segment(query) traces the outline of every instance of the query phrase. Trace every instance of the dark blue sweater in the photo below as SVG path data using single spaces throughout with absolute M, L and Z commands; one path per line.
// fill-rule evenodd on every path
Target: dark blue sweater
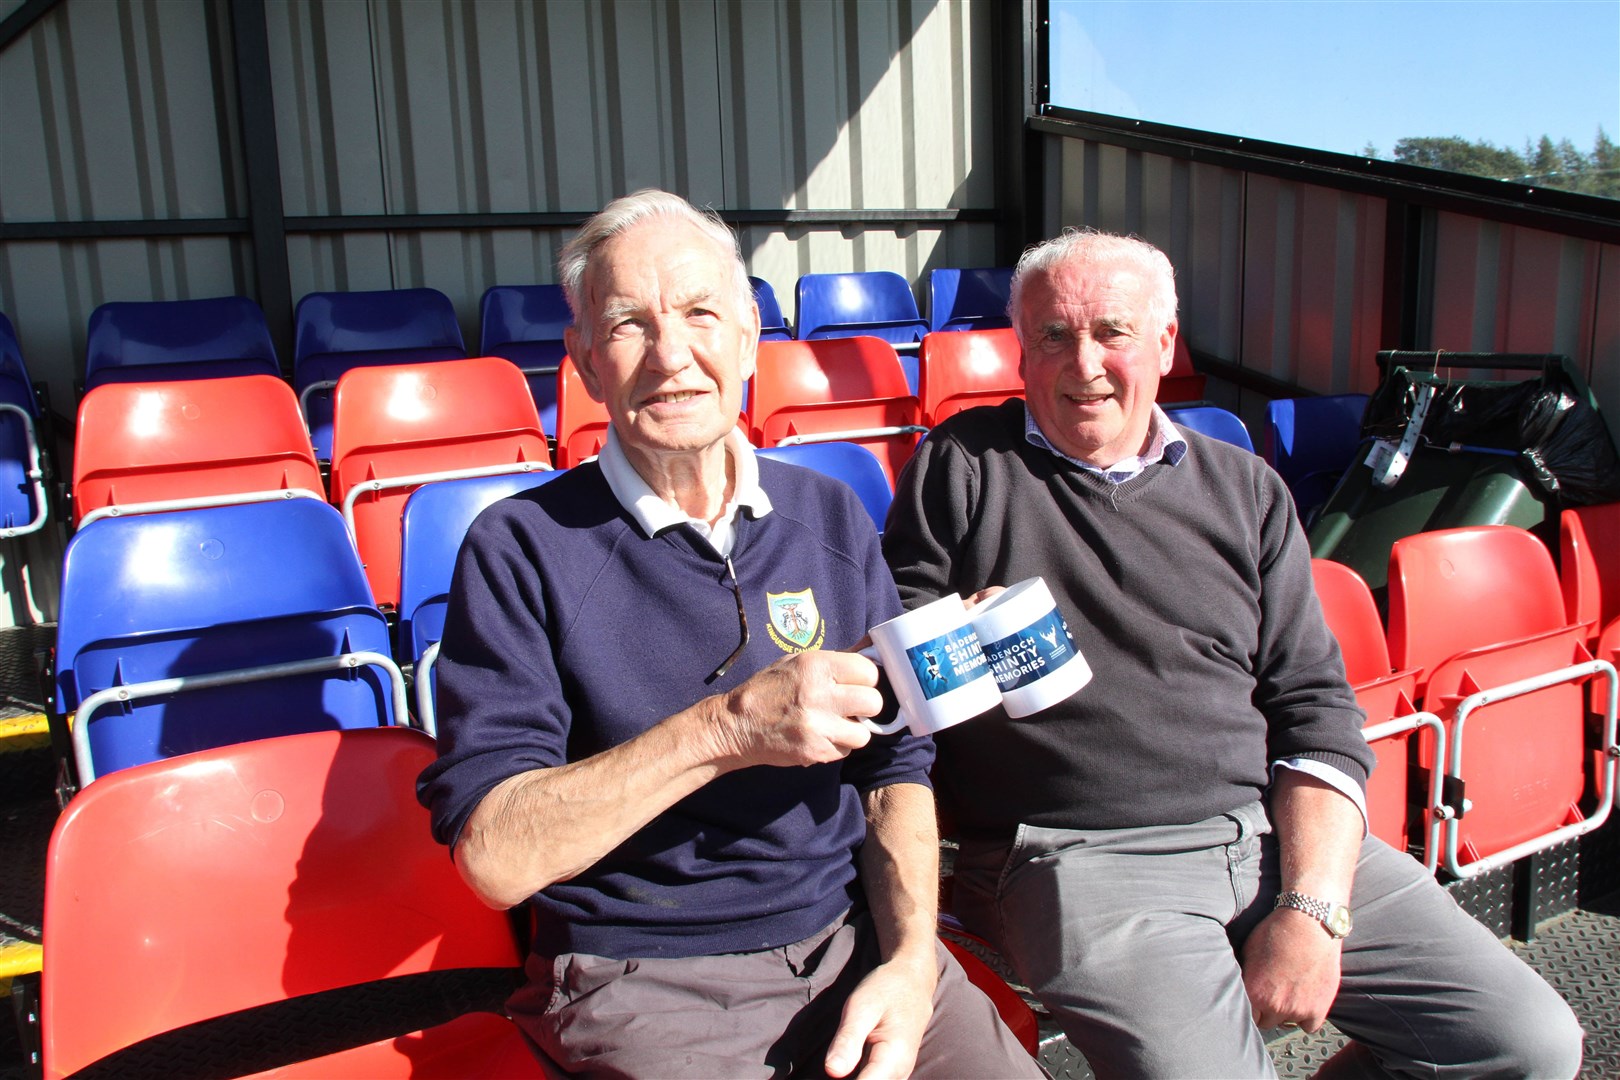
M 453 843 L 480 800 L 499 782 L 520 772 L 580 760 L 625 741 L 708 695 L 725 692 L 801 645 L 844 650 L 901 608 L 870 520 L 848 487 L 804 468 L 761 459 L 760 478 L 774 509 L 756 520 L 739 513 L 732 556 L 746 606 L 751 643 L 722 679 L 705 681 L 740 640 L 736 603 L 722 559 L 685 525 L 647 538 L 619 504 L 594 462 L 492 507 L 477 519 L 459 556 L 437 673 L 440 757 L 418 784 L 439 842 Z M 809 937 L 857 899 L 854 856 L 866 834 L 860 792 L 895 782 L 926 783 L 934 751 L 929 741 L 902 736 L 875 740 L 842 763 L 800 768 L 754 767 L 724 775 L 675 805 L 584 873 L 536 893 L 537 953 L 586 952 L 618 958 L 702 955 L 777 947 Z M 790 596 L 809 590 L 812 605 Z

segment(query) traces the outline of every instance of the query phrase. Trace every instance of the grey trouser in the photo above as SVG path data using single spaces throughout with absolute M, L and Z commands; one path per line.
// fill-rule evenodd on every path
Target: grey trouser
M 679 959 L 614 960 L 575 952 L 548 959 L 531 956 L 527 968 L 530 981 L 508 1003 L 509 1012 L 548 1058 L 571 1076 L 676 1078 L 823 1077 L 822 1062 L 849 993 L 878 960 L 877 940 L 868 914 L 838 921 L 800 944 L 759 952 Z M 932 1014 L 913 1076 L 994 1080 L 1046 1075 L 1000 1021 L 989 999 L 968 981 L 953 958 L 938 945 L 940 973 Z
M 1270 1077 L 1276 1072 L 1252 1017 L 1237 957 L 1255 923 L 1271 911 L 1279 888 L 1278 848 L 1262 806 L 1256 804 L 1191 826 L 1077 832 L 1021 826 L 1011 844 L 964 841 L 956 863 L 955 909 L 965 925 L 994 943 L 1057 1019 L 1099 1077 Z M 1371 837 L 1363 843 L 1350 902 L 1356 924 L 1343 949 L 1341 987 L 1329 1019 L 1354 1041 L 1331 1065 L 1335 1075 L 1442 1077 L 1572 1077 L 1579 1068 L 1582 1031 L 1562 998 L 1483 926 L 1460 909 L 1418 861 Z

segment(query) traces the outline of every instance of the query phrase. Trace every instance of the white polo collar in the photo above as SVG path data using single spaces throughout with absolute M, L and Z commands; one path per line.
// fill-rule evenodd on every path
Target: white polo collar
M 648 538 L 670 528 L 688 524 L 722 556 L 730 555 L 734 540 L 733 523 L 738 510 L 746 508 L 756 520 L 772 511 L 770 499 L 759 483 L 758 467 L 753 448 L 739 428 L 733 428 L 725 437 L 724 444 L 733 466 L 733 496 L 714 525 L 690 517 L 658 496 L 635 469 L 625 454 L 614 430 L 610 427 L 597 461 L 614 496 Z

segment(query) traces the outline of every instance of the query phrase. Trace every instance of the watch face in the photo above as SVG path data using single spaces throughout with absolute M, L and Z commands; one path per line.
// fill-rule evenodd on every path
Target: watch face
M 1353 922 L 1350 910 L 1345 905 L 1334 905 L 1326 924 L 1328 929 L 1335 937 L 1342 938 L 1347 936 L 1351 931 Z

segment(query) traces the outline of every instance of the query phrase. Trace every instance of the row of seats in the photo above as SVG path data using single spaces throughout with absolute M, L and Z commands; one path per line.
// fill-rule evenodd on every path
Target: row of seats
M 1022 394 L 1016 337 L 1006 329 L 926 335 L 919 354 L 921 394 L 914 407 L 892 374 L 899 355 L 873 338 L 823 339 L 813 345 L 766 342 L 761 355 L 763 407 L 751 402 L 750 415 L 761 416 L 789 407 L 798 415 L 779 419 L 769 435 L 760 423 L 750 423 L 749 434 L 763 445 L 816 438 L 836 411 L 850 427 L 851 407 L 828 408 L 831 401 L 867 401 L 865 429 L 885 432 L 866 441 L 878 453 L 892 482 L 915 440 L 907 438 L 965 408 Z M 138 376 L 196 374 L 216 369 L 201 356 L 214 350 L 210 347 L 164 355 L 154 348 L 128 350 L 139 362 L 101 367 L 110 377 L 92 385 L 81 408 L 79 432 L 94 468 L 79 467 L 73 524 L 121 505 L 148 501 L 134 475 L 161 460 L 176 460 L 155 420 L 164 410 L 152 393 L 135 389 L 150 381 Z M 294 445 L 313 441 L 317 464 L 330 460 L 333 407 L 329 397 L 305 398 L 303 403 L 321 434 L 296 435 L 297 421 L 278 405 L 240 431 L 237 412 L 204 406 L 193 420 L 192 442 L 252 440 L 274 449 L 253 462 L 264 477 L 256 489 L 325 490 L 308 479 L 307 454 Z M 564 468 L 596 454 L 608 428 L 605 410 L 590 398 L 571 362 L 559 357 L 550 422 L 542 415 L 539 429 L 555 437 L 557 463 Z M 0 421 L 18 420 L 16 450 L 0 460 L 18 474 L 13 485 L 0 482 L 0 498 L 15 493 L 14 503 L 39 526 L 47 505 L 27 409 L 19 406 Z M 151 322 L 162 303 L 104 306 L 91 356 L 107 355 L 108 324 L 134 331 Z M 1237 419 L 1221 410 L 1183 414 L 1183 421 L 1253 449 Z M 1203 383 L 1182 347 L 1162 401 L 1175 402 L 1177 393 L 1202 394 Z M 236 341 L 215 321 L 202 317 L 214 301 L 175 302 L 189 314 L 183 322 L 209 341 Z M 18 377 L 9 381 L 30 408 L 38 412 L 18 349 L 7 351 Z M 274 379 L 273 358 L 261 320 L 259 342 L 257 378 Z M 190 398 L 224 398 L 199 378 Z M 370 363 L 379 355 L 412 355 L 403 345 L 397 354 L 378 349 L 355 350 Z M 243 379 L 254 373 L 232 362 L 219 369 Z M 357 330 L 348 337 L 336 336 L 328 344 L 357 344 Z M 247 461 L 225 458 L 225 467 L 241 470 Z M 239 314 L 249 301 L 221 305 Z M 142 409 L 128 407 L 136 396 L 147 401 Z M 160 335 L 148 325 L 147 346 Z M 365 383 L 353 381 L 351 396 Z M 111 462 L 106 478 L 96 475 Z M 142 439 L 158 440 L 144 450 Z M 314 375 L 334 374 L 323 366 Z
M 291 391 L 278 378 L 254 375 L 177 382 L 104 384 L 86 394 L 78 415 L 72 493 L 74 522 L 80 527 L 101 517 L 177 509 L 217 503 L 328 496 L 350 525 L 378 603 L 393 607 L 399 600 L 399 520 L 406 496 L 422 483 L 472 474 L 545 470 L 552 466 L 546 438 L 519 369 L 500 357 L 352 369 L 341 377 L 334 399 L 334 442 L 329 484 L 323 481 Z
M 297 305 L 292 382 L 319 462 L 332 459 L 332 395 L 338 376 L 350 368 L 463 358 L 467 355 L 449 299 L 429 288 L 369 292 L 308 294 Z M 111 303 L 100 306 L 90 319 L 83 390 L 86 394 L 103 385 L 259 374 L 277 377 L 279 368 L 263 313 L 246 297 L 201 300 Z M 492 287 L 483 297 L 480 354 L 505 356 L 525 371 L 544 431 L 560 437 L 559 464 L 588 457 L 605 426 L 598 410 L 565 360 L 561 338 L 571 316 L 558 286 Z M 1008 330 L 959 342 L 923 327 L 916 340 L 917 354 L 895 355 L 911 396 L 919 396 L 922 426 L 930 426 L 962 407 L 1007 396 L 1018 389 L 1016 340 Z M 806 275 L 801 291 L 813 309 L 812 297 L 823 295 L 829 308 L 839 308 L 834 298 L 864 295 L 859 282 L 885 280 L 882 271 L 851 275 Z M 935 274 L 939 287 L 955 297 L 984 296 L 1005 285 L 1005 275 L 970 271 Z M 1198 400 L 1205 385 L 1182 346 L 1160 396 L 1165 401 Z M 883 335 L 882 321 L 856 321 L 851 313 L 874 311 L 850 300 L 839 319 L 819 324 L 810 336 L 819 341 L 854 334 Z M 998 320 L 965 314 L 957 307 L 949 327 L 988 326 Z M 775 307 L 767 284 L 758 283 L 767 313 Z M 584 427 L 579 453 L 571 452 L 572 431 Z M 873 397 L 838 388 L 835 395 Z
M 1541 539 L 1517 526 L 1483 525 L 1419 533 L 1395 541 L 1390 558 L 1387 622 L 1381 620 L 1366 582 L 1351 568 L 1319 558 L 1312 567 L 1329 626 L 1339 641 L 1358 701 L 1368 714 L 1368 736 L 1380 761 L 1369 788 L 1369 822 L 1375 834 L 1399 847 L 1419 846 L 1429 866 L 1440 864 L 1459 878 L 1475 875 L 1595 829 L 1606 820 L 1614 802 L 1616 761 L 1615 650 L 1595 629 L 1598 605 L 1588 593 L 1580 599 L 1593 613 L 1589 621 L 1566 601 L 1572 578 L 1620 580 L 1620 553 L 1565 558 L 1562 571 Z M 1587 508 L 1606 521 L 1620 520 L 1619 508 Z M 1567 511 L 1565 533 L 1581 524 L 1579 511 Z
M 260 375 L 176 383 L 102 385 L 85 397 L 73 500 L 82 517 L 65 557 L 56 661 L 57 705 L 63 716 L 78 710 L 73 736 L 82 783 L 112 769 L 272 731 L 291 714 L 342 728 L 405 720 L 397 666 L 415 665 L 418 721 L 433 730 L 431 670 L 457 549 L 474 516 L 491 502 L 553 478 L 516 368 L 497 357 L 357 370 L 344 375 L 336 401 L 337 454 L 328 505 L 285 383 Z M 893 489 L 879 462 L 864 447 L 840 441 L 771 448 L 762 452 L 847 478 L 880 527 Z M 350 670 L 358 654 L 372 669 L 364 680 Z M 396 634 L 389 638 L 384 611 L 397 613 Z M 289 694 L 304 707 L 281 708 Z
M 450 301 L 432 288 L 307 294 L 296 307 L 293 382 L 307 416 L 319 459 L 330 458 L 330 392 L 339 374 L 351 367 L 465 357 L 467 353 Z M 162 381 L 203 376 L 281 373 L 267 325 L 257 305 L 242 296 L 199 300 L 108 303 L 94 311 L 88 327 L 84 390 L 109 382 Z M 905 308 L 908 288 L 899 276 L 886 271 L 804 275 L 799 284 L 801 338 L 877 336 L 896 344 L 918 346 L 931 331 L 993 328 L 1007 321 L 988 312 L 1003 309 L 1010 270 L 939 270 L 929 277 L 940 317 L 931 325 L 914 318 L 905 336 L 888 332 Z M 572 318 L 559 285 L 494 286 L 482 297 L 480 355 L 503 355 L 528 373 L 545 430 L 556 430 L 557 368 L 563 359 L 562 335 Z M 1364 395 L 1309 399 L 1310 417 L 1279 417 L 1274 460 L 1303 475 L 1325 471 L 1316 459 L 1293 462 L 1296 433 L 1312 432 L 1310 455 L 1329 444 L 1315 434 L 1327 423 L 1336 432 L 1345 430 L 1344 419 L 1358 421 Z M 998 384 L 1015 386 L 1016 348 L 1004 342 L 951 348 L 942 341 L 932 350 L 938 356 L 954 351 L 946 377 L 965 366 L 974 376 L 968 391 Z M 1175 366 L 1161 388 L 1161 401 L 1201 400 L 1205 380 L 1193 370 L 1184 343 L 1179 341 Z M 921 357 L 902 357 L 909 387 L 922 397 L 931 424 L 955 411 L 937 409 L 962 388 L 924 385 Z M 753 278 L 766 315 L 766 339 L 791 338 L 768 283 Z M 0 344 L 7 342 L 6 365 L 27 377 L 8 322 Z M 24 406 L 38 414 L 29 388 Z
M 207 375 L 281 374 L 264 313 L 251 300 L 236 296 L 180 301 L 107 303 L 96 309 L 88 323 L 83 390 L 109 382 L 169 380 Z M 314 292 L 300 299 L 294 313 L 293 383 L 304 405 L 318 450 L 327 450 L 327 396 L 341 372 L 355 366 L 469 356 L 451 301 L 436 289 L 416 288 L 350 292 Z M 930 331 L 1004 326 L 1010 268 L 936 270 L 929 275 L 932 320 L 923 321 L 905 278 L 888 271 L 804 275 L 796 285 L 796 322 L 785 321 L 771 285 L 763 279 L 751 278 L 761 309 L 765 339 L 845 337 L 864 333 L 912 348 Z M 539 408 L 549 427 L 555 397 L 550 379 L 564 354 L 563 335 L 573 318 L 560 285 L 493 286 L 481 297 L 479 355 L 505 355 L 531 375 Z
M 105 516 L 176 509 L 228 500 L 329 496 L 351 524 L 378 602 L 391 608 L 399 602 L 397 541 L 404 498 L 423 482 L 480 472 L 545 470 L 551 463 L 546 434 L 516 366 L 494 357 L 352 369 L 341 376 L 334 399 L 331 481 L 324 481 L 291 392 L 280 380 L 261 374 L 167 382 L 111 382 L 88 391 L 78 414 L 72 491 L 73 523 L 79 527 Z M 1016 339 L 1006 330 L 929 336 L 928 412 L 904 384 L 892 346 L 871 337 L 764 343 L 742 424 L 758 446 L 775 447 L 838 440 L 864 446 L 876 455 L 889 487 L 930 423 L 968 405 L 1018 396 Z M 609 425 L 605 409 L 586 394 L 577 371 L 565 356 L 561 364 L 556 463 L 565 469 L 598 453 Z M 1183 423 L 1202 424 L 1201 416 L 1220 416 L 1242 433 L 1232 414 L 1204 409 L 1176 413 Z
M 913 354 L 927 333 L 1008 327 L 1005 312 L 1011 269 L 939 269 L 930 273 L 931 319 L 922 319 L 905 279 L 890 271 L 808 274 L 798 280 L 796 320 L 788 324 L 768 282 L 750 277 L 761 309 L 764 340 L 875 336 L 897 345 L 913 361 L 906 373 L 914 392 L 919 388 Z M 159 381 L 203 375 L 280 374 L 280 368 L 263 313 L 250 299 L 235 296 L 181 301 L 113 302 L 98 307 L 89 320 L 83 390 L 112 381 Z M 368 364 L 464 357 L 468 354 L 451 301 L 436 289 L 412 288 L 370 291 L 307 293 L 294 312 L 293 381 L 301 397 L 329 389 L 344 369 Z M 564 353 L 563 335 L 573 319 L 560 285 L 493 286 L 481 297 L 479 355 L 503 355 L 534 375 L 543 417 L 552 401 L 544 376 L 554 373 Z M 1202 397 L 1202 383 L 1189 366 L 1173 375 L 1174 401 Z M 311 421 L 319 440 L 322 417 Z
M 776 332 L 789 331 L 800 340 L 870 333 L 896 343 L 918 342 L 926 332 L 1009 327 L 1007 311 L 1012 275 L 1011 267 L 963 269 L 943 268 L 930 271 L 927 284 L 930 311 L 925 321 L 904 277 L 889 271 L 865 271 L 801 274 L 795 285 L 795 320 L 790 327 L 780 316 L 780 309 L 770 285 L 762 279 L 751 277 L 761 308 L 762 326 Z

